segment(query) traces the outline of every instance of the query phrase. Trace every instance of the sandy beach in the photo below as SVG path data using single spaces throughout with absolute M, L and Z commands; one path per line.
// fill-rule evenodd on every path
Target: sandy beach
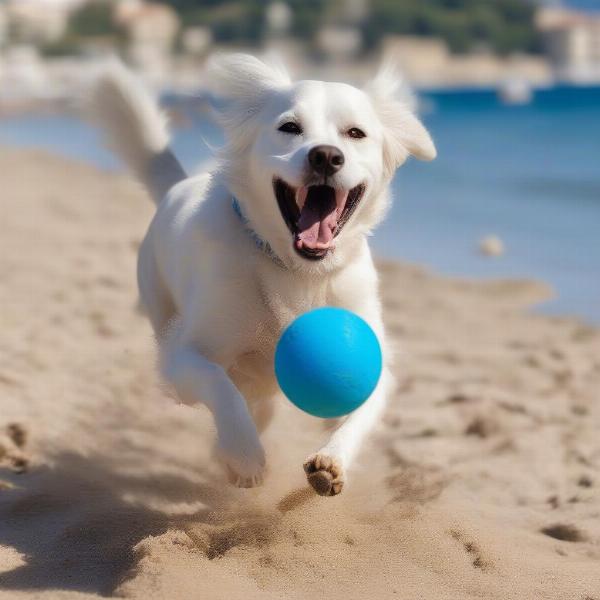
M 256 491 L 231 488 L 211 457 L 213 431 L 207 412 L 178 405 L 156 376 L 154 343 L 149 325 L 136 308 L 135 260 L 137 248 L 152 214 L 152 206 L 139 186 L 126 177 L 42 153 L 0 147 L 0 325 L 0 599 L 70 599 L 106 597 L 179 600 L 294 599 L 513 599 L 600 600 L 600 331 L 573 319 L 533 315 L 530 307 L 552 293 L 543 283 L 516 281 L 469 282 L 442 278 L 412 265 L 379 263 L 387 327 L 396 349 L 397 390 L 378 429 L 366 445 L 341 497 L 321 499 L 306 488 L 301 461 L 324 439 L 324 422 L 305 416 L 283 399 L 265 440 L 270 469 L 265 485 Z

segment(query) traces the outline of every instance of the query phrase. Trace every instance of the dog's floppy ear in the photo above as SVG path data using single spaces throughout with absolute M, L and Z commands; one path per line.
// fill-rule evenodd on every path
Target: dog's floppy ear
M 394 66 L 389 63 L 384 63 L 375 77 L 365 88 L 365 92 L 370 96 L 384 128 L 384 160 L 386 169 L 392 174 L 406 159 L 409 154 L 421 160 L 431 160 L 435 158 L 437 153 L 433 142 L 429 134 L 423 125 L 413 112 L 415 105 L 414 98 L 402 83 L 402 79 Z
M 242 125 L 248 119 L 255 115 L 261 108 L 265 99 L 270 92 L 287 87 L 291 83 L 289 74 L 281 64 L 268 64 L 250 55 L 240 54 L 219 55 L 215 56 L 209 61 L 206 76 L 207 86 L 214 98 L 213 104 L 218 118 L 225 127 L 233 130 Z

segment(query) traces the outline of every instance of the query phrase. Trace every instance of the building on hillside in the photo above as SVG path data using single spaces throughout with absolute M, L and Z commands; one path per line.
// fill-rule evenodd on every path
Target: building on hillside
M 33 102 L 37 101 L 48 93 L 49 87 L 45 70 L 37 50 L 34 46 L 22 44 L 9 47 L 2 55 L 0 63 L 0 113 L 7 107 L 26 105 Z
M 536 15 L 536 25 L 542 36 L 545 51 L 555 70 L 558 78 L 576 82 L 600 82 L 600 14 L 588 13 L 562 8 L 547 7 L 539 10 Z
M 126 30 L 129 41 L 129 56 L 132 62 L 144 72 L 146 76 L 159 82 L 169 69 L 172 50 L 180 27 L 179 18 L 174 10 L 168 5 L 156 3 L 147 3 L 140 0 L 120 0 L 115 7 L 115 22 Z
M 8 39 L 8 21 L 7 12 L 4 4 L 0 4 L 0 48 L 2 48 L 6 43 Z
M 117 3 L 115 10 L 115 21 L 127 30 L 130 41 L 133 45 L 151 45 L 161 52 L 170 52 L 174 43 L 180 24 L 179 19 L 175 11 L 168 5 L 156 3 L 147 3 L 140 0 L 122 0 Z
M 64 33 L 68 22 L 69 16 L 74 9 L 86 0 L 7 0 L 4 4 L 5 19 L 18 42 L 39 43 L 48 43 L 58 40 Z
M 424 87 L 449 86 L 453 87 L 468 86 L 497 86 L 509 80 L 519 80 L 534 86 L 547 84 L 552 81 L 552 72 L 546 60 L 541 56 L 522 54 L 514 54 L 503 58 L 489 51 L 482 51 L 465 54 L 451 54 L 442 38 L 407 36 L 387 36 L 382 42 L 382 53 L 385 58 L 398 66 L 408 81 L 415 85 Z
M 360 51 L 362 47 L 362 39 L 361 34 L 358 28 L 351 26 L 325 26 L 317 33 L 316 40 L 317 46 L 327 59 L 336 62 L 353 59 Z
M 436 38 L 401 35 L 389 35 L 384 38 L 382 44 L 382 55 L 400 67 L 403 73 L 410 81 L 419 82 L 431 80 L 437 81 L 446 68 L 450 57 L 449 51 L 445 42 L 441 38 Z

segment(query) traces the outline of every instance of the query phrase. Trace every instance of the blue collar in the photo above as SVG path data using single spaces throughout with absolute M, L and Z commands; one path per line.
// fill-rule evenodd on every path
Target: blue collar
M 243 212 L 238 200 L 234 197 L 232 197 L 232 206 L 233 210 L 243 225 L 249 235 L 254 242 L 256 247 L 265 254 L 278 266 L 284 269 L 287 268 L 285 264 L 277 255 L 273 250 L 269 243 L 262 239 L 252 228 L 248 219 Z

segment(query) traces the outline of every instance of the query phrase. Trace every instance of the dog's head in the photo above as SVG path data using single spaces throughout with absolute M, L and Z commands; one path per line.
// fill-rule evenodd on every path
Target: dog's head
M 212 60 L 208 79 L 219 99 L 217 113 L 226 135 L 226 145 L 223 150 L 224 172 L 231 191 L 238 199 L 252 227 L 284 261 L 298 267 L 326 269 L 344 261 L 344 250 L 380 221 L 387 206 L 387 186 L 397 168 L 411 155 L 424 160 L 434 159 L 436 151 L 429 134 L 404 101 L 397 98 L 398 84 L 389 71 L 383 69 L 364 90 L 346 84 L 317 81 L 292 82 L 284 69 L 269 66 L 249 55 L 233 55 Z

